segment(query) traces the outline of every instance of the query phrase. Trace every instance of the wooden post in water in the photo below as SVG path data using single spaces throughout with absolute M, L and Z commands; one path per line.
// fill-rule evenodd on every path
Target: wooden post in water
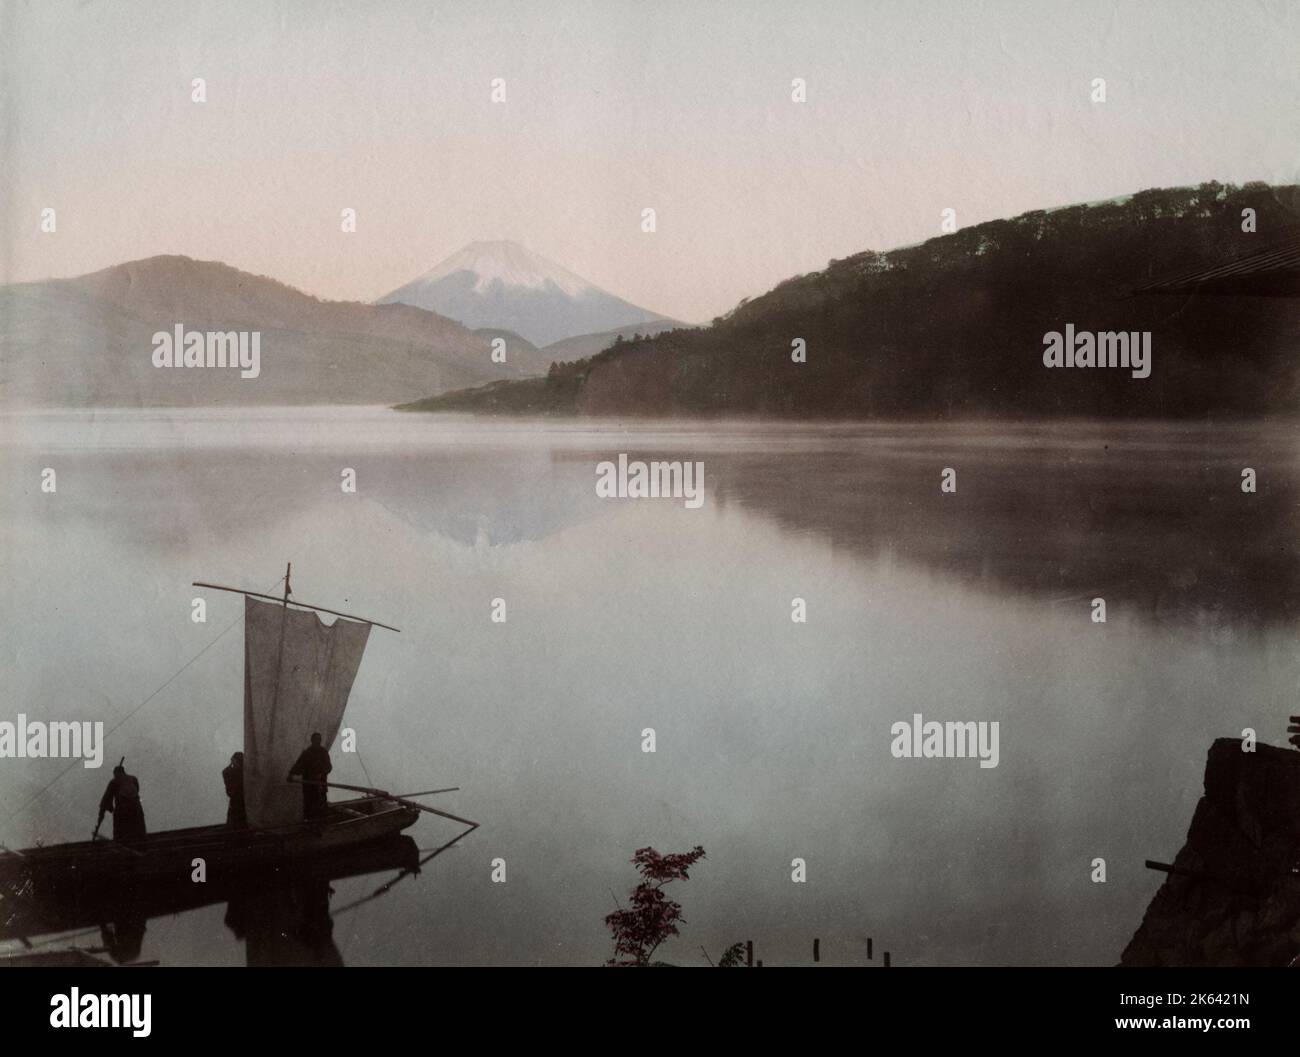
M 754 967 L 753 948 L 753 940 L 746 940 L 746 963 L 747 967 Z
M 873 960 L 873 939 L 869 937 L 867 940 L 867 956 L 868 960 Z
M 819 945 L 820 943 L 819 938 L 814 938 L 813 947 L 813 959 L 814 963 L 820 962 L 820 950 Z
M 891 967 L 891 959 L 890 952 L 886 951 L 883 955 L 883 963 L 884 967 Z

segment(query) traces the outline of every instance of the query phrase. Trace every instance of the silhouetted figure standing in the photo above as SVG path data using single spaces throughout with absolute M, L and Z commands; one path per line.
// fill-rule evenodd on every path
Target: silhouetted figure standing
M 113 771 L 114 776 L 108 785 L 99 805 L 99 818 L 96 825 L 96 832 L 106 812 L 113 814 L 113 839 L 120 842 L 142 839 L 146 834 L 145 822 L 139 795 L 139 781 L 126 772 L 120 763 Z
M 222 772 L 226 794 L 229 799 L 227 817 L 227 825 L 232 828 L 243 828 L 247 826 L 243 777 L 244 756 L 242 752 L 237 752 L 232 755 L 230 763 Z
M 304 819 L 322 818 L 327 812 L 327 791 L 325 785 L 309 783 L 323 783 L 331 771 L 332 766 L 328 752 L 321 744 L 322 739 L 320 733 L 312 733 L 310 746 L 303 750 L 287 777 L 291 780 L 299 775 L 304 783 L 303 790 Z

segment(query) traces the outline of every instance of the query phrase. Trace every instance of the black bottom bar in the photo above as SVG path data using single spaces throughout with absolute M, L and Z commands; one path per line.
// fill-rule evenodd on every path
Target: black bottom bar
M 225 1039 L 278 1037 L 298 1045 L 317 1040 L 333 1054 L 352 1044 L 374 1045 L 400 1036 L 438 1031 L 440 1022 L 462 1019 L 458 1032 L 473 1028 L 475 1008 L 488 1015 L 478 1026 L 489 1049 L 516 1032 L 536 1041 L 589 1038 L 640 1048 L 646 1032 L 673 1034 L 712 1024 L 729 1037 L 807 1031 L 810 1044 L 838 1025 L 859 1035 L 925 1045 L 940 1042 L 991 1043 L 1130 1039 L 1139 1046 L 1203 1039 L 1220 1048 L 1294 1039 L 1298 976 L 1281 970 L 892 969 L 890 973 L 810 967 L 711 977 L 687 987 L 680 973 L 505 969 L 354 969 L 337 973 L 298 969 L 183 969 L 151 966 L 102 973 L 88 968 L 16 969 L 0 975 L 7 1043 L 56 1041 L 59 1036 L 89 1045 L 112 1036 L 134 1042 L 201 1043 L 215 1030 Z M 78 999 L 77 1024 L 87 1023 L 90 1011 L 147 1014 L 147 1036 L 135 1037 L 133 1027 L 53 1027 L 51 1019 L 67 1021 L 74 995 Z M 106 1006 L 98 996 L 128 996 Z

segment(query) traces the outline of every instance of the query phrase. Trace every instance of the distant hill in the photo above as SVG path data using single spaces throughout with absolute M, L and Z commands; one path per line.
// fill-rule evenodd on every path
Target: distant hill
M 490 327 L 480 328 L 472 332 L 490 341 L 498 337 L 506 342 L 507 361 L 529 375 L 544 375 L 553 363 L 570 361 L 591 356 L 629 338 L 652 335 L 684 325 L 671 320 L 658 320 L 653 322 L 634 325 L 592 334 L 584 334 L 561 340 L 539 348 L 512 331 Z
M 668 330 L 682 328 L 687 326 L 674 320 L 661 319 L 654 321 L 591 334 L 584 334 L 551 343 L 540 350 L 548 360 L 547 369 L 551 362 L 565 362 L 592 356 L 620 342 L 639 337 L 652 336 Z
M 986 414 L 1140 416 L 1245 415 L 1300 410 L 1300 303 L 1295 298 L 1188 295 L 1133 295 L 1134 289 L 1164 276 L 1216 265 L 1300 235 L 1300 187 L 1206 183 L 1196 187 L 1150 190 L 1112 201 L 1039 211 L 974 226 L 915 246 L 832 261 L 824 271 L 791 278 L 704 328 L 670 330 L 552 368 L 545 378 L 493 384 L 400 405 L 405 409 L 572 415 L 762 415 L 816 417 L 978 416 Z M 1079 331 L 1151 331 L 1153 348 L 1152 376 L 1139 380 L 1120 368 L 1045 368 L 1043 335 L 1069 323 Z M 1242 209 L 1255 209 L 1258 233 L 1242 232 Z M 791 362 L 793 340 L 806 341 L 807 363 Z
M 379 304 L 404 303 L 431 310 L 474 329 L 497 328 L 513 331 L 538 347 L 569 338 L 664 320 L 662 316 L 627 302 L 516 243 L 508 241 L 471 243 L 421 276 L 379 299 Z
M 391 403 L 414 391 L 452 389 L 527 374 L 522 365 L 492 363 L 490 341 L 437 314 L 409 306 L 323 301 L 278 282 L 218 263 L 177 256 L 160 256 L 119 265 L 78 278 L 0 286 L 0 404 L 7 406 L 144 406 Z M 230 369 L 159 369 L 151 363 L 153 333 L 172 330 L 178 322 L 193 330 L 259 330 L 261 334 L 261 376 L 246 380 Z
M 554 360 L 531 342 L 512 331 L 506 329 L 493 327 L 476 328 L 472 333 L 484 339 L 491 345 L 496 338 L 505 341 L 505 347 L 507 362 L 526 374 L 535 375 L 545 374 Z

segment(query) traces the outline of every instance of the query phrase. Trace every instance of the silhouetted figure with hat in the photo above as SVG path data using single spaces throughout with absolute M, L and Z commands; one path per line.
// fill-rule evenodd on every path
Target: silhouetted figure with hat
M 300 776 L 303 783 L 304 818 L 308 820 L 324 817 L 327 812 L 327 788 L 323 785 L 332 769 L 332 765 L 328 752 L 321 743 L 323 739 L 319 733 L 312 733 L 311 745 L 304 749 L 289 773 L 288 780 L 292 781 L 295 776 Z
M 95 829 L 96 835 L 106 813 L 113 814 L 113 840 L 121 842 L 143 839 L 146 834 L 145 820 L 140 800 L 138 779 L 125 772 L 124 759 L 114 768 L 113 775 L 100 802 L 98 818 Z
M 236 752 L 232 755 L 230 764 L 221 772 L 228 800 L 227 825 L 232 828 L 245 828 L 247 824 L 243 778 L 244 772 L 244 753 Z

